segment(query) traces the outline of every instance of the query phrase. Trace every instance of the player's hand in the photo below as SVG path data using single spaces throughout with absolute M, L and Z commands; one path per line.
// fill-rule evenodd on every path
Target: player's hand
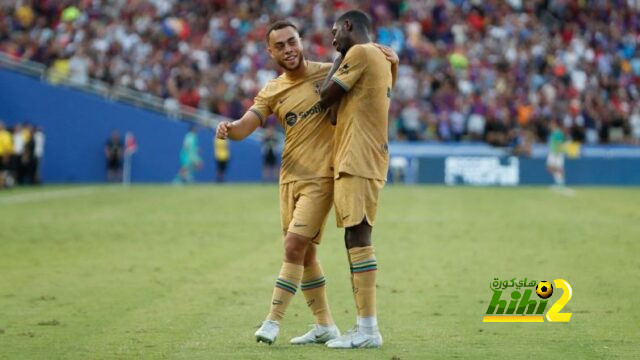
M 399 63 L 399 59 L 398 55 L 394 50 L 389 47 L 376 43 L 374 43 L 375 46 L 382 51 L 388 61 L 389 61 L 393 64 L 396 65 Z
M 232 126 L 231 122 L 227 121 L 221 121 L 218 125 L 216 131 L 216 137 L 219 139 L 227 139 L 229 131 L 230 130 Z

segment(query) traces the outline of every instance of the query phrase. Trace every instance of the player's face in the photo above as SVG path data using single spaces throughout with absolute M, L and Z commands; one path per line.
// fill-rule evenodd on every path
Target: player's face
M 286 70 L 293 71 L 297 69 L 302 65 L 303 59 L 302 51 L 303 51 L 301 40 L 296 30 L 291 27 L 286 27 L 281 29 L 272 31 L 269 37 L 269 44 L 268 51 L 271 56 L 278 64 L 280 66 Z
M 349 47 L 349 33 L 346 29 L 346 24 L 344 21 L 342 24 L 334 23 L 332 30 L 333 38 L 333 45 L 339 53 L 340 52 L 344 56 Z

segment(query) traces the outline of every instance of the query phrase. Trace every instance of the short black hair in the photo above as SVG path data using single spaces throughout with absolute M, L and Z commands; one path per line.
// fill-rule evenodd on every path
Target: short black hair
M 351 10 L 346 12 L 339 17 L 336 22 L 343 22 L 348 19 L 354 26 L 356 28 L 361 31 L 369 32 L 371 28 L 371 20 L 369 16 L 365 12 L 358 10 Z
M 266 42 L 269 43 L 269 39 L 271 31 L 279 30 L 287 27 L 291 27 L 297 32 L 298 32 L 298 28 L 291 22 L 287 20 L 278 20 L 271 24 L 268 29 L 266 35 Z

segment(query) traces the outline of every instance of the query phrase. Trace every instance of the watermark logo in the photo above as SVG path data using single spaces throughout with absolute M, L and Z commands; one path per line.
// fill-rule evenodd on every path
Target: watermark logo
M 544 281 L 528 280 L 525 276 L 524 280 L 516 281 L 516 278 L 502 281 L 496 278 L 489 284 L 493 294 L 482 322 L 544 322 L 544 317 L 550 322 L 569 322 L 572 314 L 560 312 L 572 297 L 572 290 L 570 284 L 562 279 L 556 279 L 552 282 Z M 562 289 L 562 295 L 554 295 L 554 289 Z M 546 309 L 553 295 L 553 300 L 548 310 Z

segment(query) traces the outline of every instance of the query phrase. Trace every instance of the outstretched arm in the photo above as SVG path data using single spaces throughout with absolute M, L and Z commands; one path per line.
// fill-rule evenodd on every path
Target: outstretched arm
M 241 118 L 232 122 L 224 121 L 219 123 L 216 130 L 216 137 L 220 139 L 242 140 L 255 131 L 261 124 L 261 120 L 255 112 L 251 111 L 247 111 Z

